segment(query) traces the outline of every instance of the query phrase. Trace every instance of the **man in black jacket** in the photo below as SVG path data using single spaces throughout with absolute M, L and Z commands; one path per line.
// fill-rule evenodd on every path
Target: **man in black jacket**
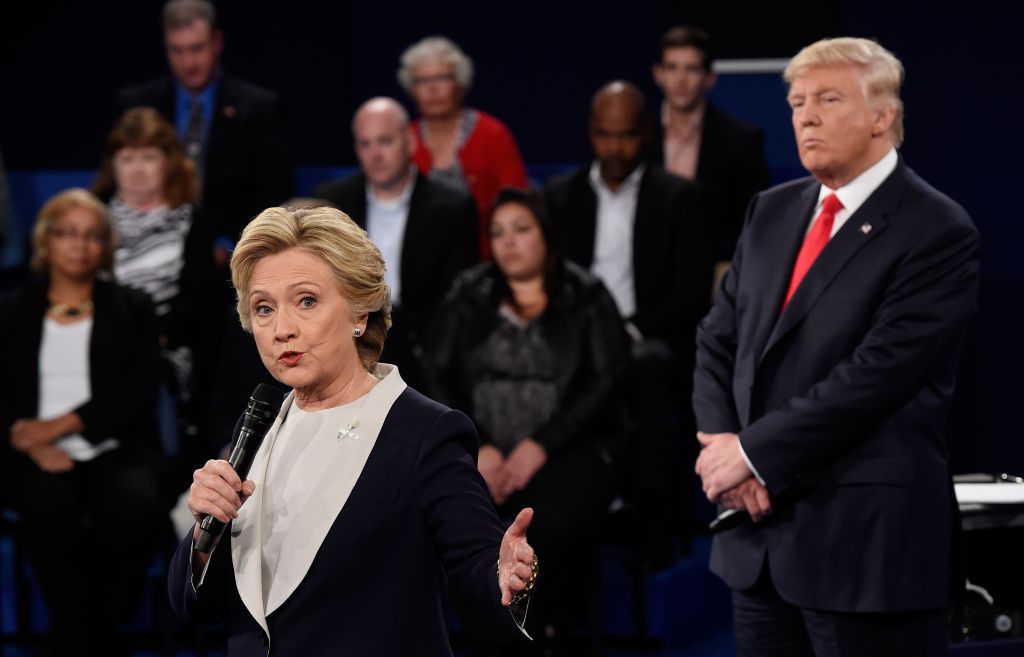
M 697 181 L 703 188 L 714 230 L 714 253 L 716 264 L 716 282 L 724 275 L 740 232 L 746 207 L 753 194 L 767 187 L 770 180 L 763 146 L 764 136 L 760 129 L 726 114 L 709 102 L 708 95 L 718 79 L 712 69 L 713 45 L 708 33 L 693 27 L 675 27 L 666 32 L 660 43 L 660 59 L 653 67 L 653 75 L 665 98 L 648 152 L 648 160 L 685 179 Z
M 711 251 L 704 212 L 697 186 L 641 161 L 647 132 L 644 95 L 630 82 L 612 81 L 600 89 L 592 100 L 590 136 L 596 159 L 590 165 L 552 180 L 545 189 L 549 211 L 567 257 L 601 278 L 612 295 L 634 341 L 634 373 L 631 378 L 635 413 L 640 429 L 634 453 L 636 497 L 646 528 L 655 532 L 668 521 L 660 509 L 677 486 L 677 473 L 684 469 L 678 456 L 674 456 L 669 436 L 670 414 L 677 412 L 688 437 L 691 423 L 686 404 L 694 354 L 693 339 L 697 323 L 708 307 L 711 278 Z
M 328 201 L 363 227 L 384 255 L 387 268 L 385 279 L 391 289 L 393 326 L 388 336 L 383 361 L 400 365 L 405 379 L 415 386 L 420 383 L 419 364 L 420 341 L 434 312 L 458 273 L 479 261 L 477 213 L 471 196 L 418 175 L 412 162 L 413 142 L 408 115 L 399 103 L 391 98 L 379 97 L 367 101 L 356 111 L 352 126 L 356 150 L 362 172 L 346 179 L 322 184 L 314 189 L 313 196 Z

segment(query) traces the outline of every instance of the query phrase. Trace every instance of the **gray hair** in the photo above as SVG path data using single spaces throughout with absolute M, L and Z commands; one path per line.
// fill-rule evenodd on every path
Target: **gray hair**
M 411 92 L 413 84 L 413 69 L 428 60 L 433 59 L 441 59 L 453 65 L 456 83 L 465 90 L 469 88 L 472 82 L 474 72 L 473 61 L 454 42 L 445 37 L 434 36 L 425 38 L 406 49 L 401 56 L 400 60 L 401 64 L 397 72 L 397 79 L 406 92 Z
M 216 27 L 216 11 L 212 3 L 207 0 L 171 0 L 164 5 L 162 12 L 162 19 L 165 32 L 187 27 L 197 20 L 206 21 L 212 30 Z

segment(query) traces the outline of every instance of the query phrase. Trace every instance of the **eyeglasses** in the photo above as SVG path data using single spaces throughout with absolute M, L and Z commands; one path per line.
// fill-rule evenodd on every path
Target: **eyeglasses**
M 107 241 L 107 237 L 104 233 L 92 231 L 81 233 L 71 228 L 63 227 L 56 227 L 49 231 L 50 235 L 58 239 L 66 241 L 74 241 L 83 240 L 92 244 L 103 244 Z
M 446 74 L 439 74 L 430 76 L 414 77 L 412 81 L 413 86 L 423 86 L 436 83 L 436 84 L 455 82 L 455 77 L 453 73 L 448 73 Z

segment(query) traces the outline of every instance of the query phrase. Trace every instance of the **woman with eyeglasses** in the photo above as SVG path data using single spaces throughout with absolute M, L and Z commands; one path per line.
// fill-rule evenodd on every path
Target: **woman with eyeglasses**
M 402 54 L 398 80 L 417 106 L 420 116 L 412 126 L 416 141 L 414 160 L 421 173 L 471 194 L 476 202 L 481 223 L 481 253 L 487 260 L 492 255 L 488 229 L 492 205 L 500 189 L 507 186 L 523 188 L 528 184 L 527 173 L 512 133 L 502 122 L 481 110 L 465 107 L 464 100 L 473 79 L 473 61 L 454 43 L 445 37 L 428 37 L 411 46 Z
M 152 305 L 144 294 L 113 283 L 110 277 L 116 238 L 103 204 L 85 189 L 70 189 L 52 198 L 42 208 L 33 232 L 35 277 L 27 287 L 0 302 L 0 339 L 7 349 L 5 374 L 0 381 L 0 489 L 20 517 L 17 528 L 50 615 L 51 655 L 118 655 L 114 631 L 126 612 L 132 612 L 156 535 L 166 521 L 154 467 L 158 452 L 155 410 L 157 390 L 158 342 Z

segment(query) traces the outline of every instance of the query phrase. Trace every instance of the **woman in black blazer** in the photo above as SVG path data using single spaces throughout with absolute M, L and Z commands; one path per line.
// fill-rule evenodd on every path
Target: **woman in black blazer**
M 530 627 L 549 637 L 570 619 L 572 601 L 588 588 L 589 545 L 593 543 L 617 486 L 617 472 L 626 448 L 619 382 L 629 360 L 629 345 L 622 320 L 608 291 L 598 279 L 560 256 L 540 198 L 533 193 L 509 188 L 499 193 L 492 219 L 490 239 L 495 260 L 469 269 L 458 278 L 438 314 L 426 354 L 431 396 L 471 416 L 483 441 L 478 465 L 501 514 L 524 505 L 538 510 L 531 536 L 537 549 L 545 555 L 546 569 L 544 592 L 535 600 Z
M 382 254 L 352 220 L 334 208 L 299 209 L 268 208 L 246 227 L 230 262 L 241 324 L 254 335 L 259 354 L 273 377 L 292 389 L 258 448 L 244 482 L 226 460 L 211 460 L 195 473 L 188 503 L 198 523 L 172 559 L 168 581 L 172 605 L 182 618 L 200 622 L 223 621 L 228 625 L 229 656 L 301 655 L 305 657 L 450 655 L 444 606 L 449 593 L 478 609 L 489 631 L 519 636 L 537 563 L 525 534 L 533 513 L 525 508 L 504 534 L 476 467 L 477 438 L 468 418 L 409 389 L 394 366 L 378 363 L 391 318 Z M 198 542 L 204 515 L 231 524 L 211 549 Z
M 109 272 L 115 239 L 103 204 L 86 190 L 74 189 L 59 193 L 43 207 L 33 233 L 34 250 L 33 265 L 40 275 L 25 288 L 2 302 L 0 338 L 8 348 L 9 373 L 0 380 L 0 414 L 4 492 L 20 515 L 19 532 L 51 617 L 51 636 L 54 655 L 116 654 L 113 636 L 123 611 L 130 611 L 165 510 L 160 497 L 153 465 L 158 443 L 155 415 L 158 344 L 152 308 L 145 296 L 101 278 Z

